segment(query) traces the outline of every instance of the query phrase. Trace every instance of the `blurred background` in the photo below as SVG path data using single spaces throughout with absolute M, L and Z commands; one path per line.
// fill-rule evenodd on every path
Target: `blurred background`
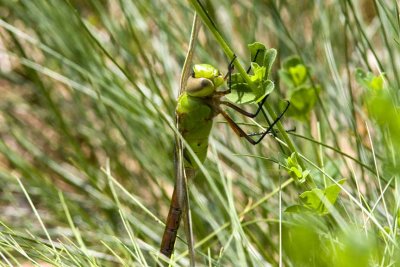
M 0 0 L 0 255 L 4 266 L 117 266 L 154 266 L 174 183 L 174 114 L 181 70 L 187 51 L 194 11 L 188 1 L 100 0 Z M 344 186 L 333 208 L 318 213 L 302 202 L 300 195 L 309 189 L 289 171 L 283 140 L 270 136 L 255 147 L 237 137 L 220 116 L 215 119 L 206 164 L 207 172 L 199 174 L 189 187 L 198 266 L 312 266 L 398 266 L 399 173 L 400 123 L 398 112 L 400 31 L 399 4 L 395 1 L 373 0 L 343 1 L 224 1 L 202 1 L 218 28 L 244 66 L 251 64 L 247 44 L 259 41 L 279 52 L 270 77 L 276 85 L 268 101 L 278 113 L 286 98 L 295 105 L 282 121 L 286 129 L 295 129 L 290 135 L 299 152 L 305 159 L 307 169 L 318 188 L 326 188 L 345 178 Z M 194 63 L 210 63 L 226 73 L 229 61 L 207 28 L 203 27 L 198 37 Z M 301 91 L 283 80 L 284 62 L 295 54 L 307 69 L 310 91 Z M 183 230 L 177 243 L 172 266 L 188 266 L 187 248 Z M 284 212 L 287 207 L 307 207 L 294 212 Z M 250 122 L 231 112 L 236 122 Z

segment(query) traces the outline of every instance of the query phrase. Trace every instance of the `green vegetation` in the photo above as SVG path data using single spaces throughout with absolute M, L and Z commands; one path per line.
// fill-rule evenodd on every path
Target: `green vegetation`
M 168 265 L 159 249 L 174 182 L 174 136 L 177 131 L 174 121 L 180 74 L 186 56 L 194 10 L 198 12 L 204 24 L 197 40 L 193 63 L 209 63 L 225 73 L 235 53 L 232 95 L 227 98 L 249 111 L 257 109 L 255 102 L 270 93 L 264 109 L 270 122 L 283 110 L 286 99 L 292 101 L 289 110 L 271 134 L 256 146 L 249 144 L 231 130 L 222 116 L 217 117 L 210 138 L 207 159 L 200 167 L 201 171 L 189 185 L 190 200 L 197 266 L 400 266 L 400 179 L 400 70 L 400 8 L 395 1 L 338 0 L 330 1 L 202 1 L 208 15 L 202 11 L 197 1 L 100 0 L 0 0 L 0 266 L 143 266 Z M 249 133 L 259 133 L 268 125 L 263 113 L 251 120 L 227 108 L 230 117 Z M 188 251 L 183 227 L 181 227 L 170 266 L 189 266 Z M 252 65 L 252 73 L 245 74 L 251 59 L 262 44 L 267 47 Z

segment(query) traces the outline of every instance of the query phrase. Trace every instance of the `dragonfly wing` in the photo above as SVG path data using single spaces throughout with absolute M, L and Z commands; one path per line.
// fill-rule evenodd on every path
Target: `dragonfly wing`
M 179 206 L 183 208 L 183 206 L 185 202 L 185 191 L 184 166 L 183 145 L 181 140 L 179 136 L 175 136 L 175 175 L 176 173 L 175 187 L 177 199 Z M 176 121 L 178 121 L 178 118 L 176 118 Z
M 194 48 L 196 43 L 198 34 L 201 26 L 201 20 L 197 14 L 195 12 L 192 27 L 191 35 L 189 44 L 189 48 L 186 56 L 181 75 L 179 96 L 180 95 L 185 91 L 187 81 L 190 75 L 191 70 L 190 66 L 192 62 L 194 52 Z
M 176 145 L 175 149 L 176 153 L 175 157 L 176 178 L 175 190 L 176 190 L 177 201 L 182 209 L 184 217 L 184 226 L 188 247 L 190 262 L 190 266 L 195 266 L 194 251 L 194 242 L 192 224 L 190 209 L 190 206 L 188 190 L 188 180 L 193 176 L 193 172 L 189 169 L 185 169 L 184 163 L 183 146 L 182 140 L 176 135 Z M 176 119 L 177 123 L 179 121 L 177 117 Z
M 185 208 L 184 206 L 185 200 L 184 202 L 185 196 L 184 198 L 185 191 L 184 187 L 183 172 L 184 172 L 182 164 L 183 160 L 182 143 L 180 140 L 178 134 L 175 137 L 175 162 L 174 160 L 175 168 L 175 184 L 170 206 L 167 218 L 160 248 L 160 252 L 169 258 L 173 252 L 178 231 L 181 220 L 181 215 Z
M 194 244 L 194 240 L 192 222 L 190 207 L 189 195 L 188 186 L 188 177 L 185 171 L 184 172 L 184 177 L 183 177 L 185 189 L 184 204 L 185 208 L 184 209 L 184 225 L 187 242 L 190 261 L 190 266 L 193 267 L 195 266 L 195 257 Z

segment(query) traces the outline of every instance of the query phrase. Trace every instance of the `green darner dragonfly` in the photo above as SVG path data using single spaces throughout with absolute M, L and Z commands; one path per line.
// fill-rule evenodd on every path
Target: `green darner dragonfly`
M 179 132 L 193 153 L 190 153 L 188 148 L 183 147 L 182 143 L 177 137 L 176 156 L 176 181 L 164 232 L 161 245 L 160 252 L 170 258 L 174 248 L 178 230 L 183 212 L 188 210 L 185 203 L 187 203 L 186 181 L 191 180 L 195 176 L 199 169 L 199 164 L 205 161 L 207 153 L 209 136 L 212 128 L 213 120 L 216 116 L 220 114 L 224 117 L 228 124 L 237 135 L 244 138 L 251 144 L 255 145 L 262 141 L 265 136 L 272 131 L 273 126 L 280 120 L 291 104 L 287 100 L 287 105 L 278 117 L 271 123 L 267 129 L 260 133 L 253 133 L 247 134 L 222 108 L 223 105 L 247 117 L 255 118 L 261 111 L 269 123 L 268 118 L 263 109 L 263 105 L 269 96 L 269 92 L 261 100 L 257 102 L 259 108 L 253 113 L 248 112 L 228 101 L 224 98 L 232 92 L 232 76 L 233 64 L 236 59 L 236 55 L 228 66 L 228 73 L 224 77 L 219 70 L 212 66 L 207 64 L 200 64 L 194 65 L 192 74 L 188 79 L 187 84 L 183 91 L 178 98 L 176 110 L 176 121 Z M 247 72 L 253 71 L 255 76 L 259 72 L 258 65 L 251 65 Z M 228 79 L 228 90 L 217 90 L 224 84 L 226 79 Z M 261 69 L 268 78 L 269 67 L 265 69 Z M 257 50 L 254 57 L 253 62 L 255 62 L 260 51 Z M 236 85 L 240 84 L 236 76 L 235 81 Z M 261 52 L 265 55 L 265 50 Z M 253 137 L 258 135 L 258 139 Z

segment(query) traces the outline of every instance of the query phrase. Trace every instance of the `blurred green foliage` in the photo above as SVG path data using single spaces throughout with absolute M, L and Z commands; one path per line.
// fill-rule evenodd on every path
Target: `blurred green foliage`
M 287 58 L 282 62 L 282 67 L 279 71 L 279 75 L 283 83 L 285 83 L 288 89 L 288 95 L 291 105 L 288 111 L 287 115 L 295 118 L 301 120 L 307 120 L 311 111 L 312 111 L 315 106 L 317 102 L 317 97 L 321 90 L 320 86 L 311 81 L 310 77 L 310 67 L 304 65 L 300 58 L 296 56 L 291 57 Z
M 196 244 L 196 266 L 278 266 L 281 261 L 283 266 L 399 266 L 399 157 L 400 137 L 399 116 L 400 60 L 398 8 L 396 1 L 224 1 L 202 1 L 214 23 L 244 66 L 248 65 L 259 47 L 266 47 L 253 65 L 251 74 L 260 85 L 258 95 L 248 98 L 243 106 L 250 111 L 257 107 L 255 102 L 266 93 L 272 93 L 267 102 L 268 108 L 278 113 L 282 99 L 288 98 L 292 105 L 282 121 L 286 129 L 297 129 L 291 134 L 298 158 L 293 158 L 287 151 L 288 144 L 276 130 L 258 146 L 251 146 L 232 132 L 221 118 L 217 117 L 204 170 L 190 185 L 191 210 Z M 158 256 L 158 249 L 174 181 L 174 114 L 180 74 L 189 40 L 193 11 L 186 1 L 120 0 L 116 1 L 0 0 L 0 246 L 1 266 L 42 266 L 46 263 L 55 266 L 154 266 Z M 194 63 L 206 63 L 218 66 L 223 74 L 230 60 L 204 26 L 197 41 Z M 171 266 L 188 266 L 187 247 L 182 226 Z M 261 130 L 269 126 L 262 115 L 251 121 L 231 111 L 230 116 L 241 125 Z M 347 177 L 345 189 L 340 192 L 334 181 L 341 183 L 343 177 Z M 298 204 L 296 213 L 283 211 Z M 355 71 L 355 67 L 368 71 Z

